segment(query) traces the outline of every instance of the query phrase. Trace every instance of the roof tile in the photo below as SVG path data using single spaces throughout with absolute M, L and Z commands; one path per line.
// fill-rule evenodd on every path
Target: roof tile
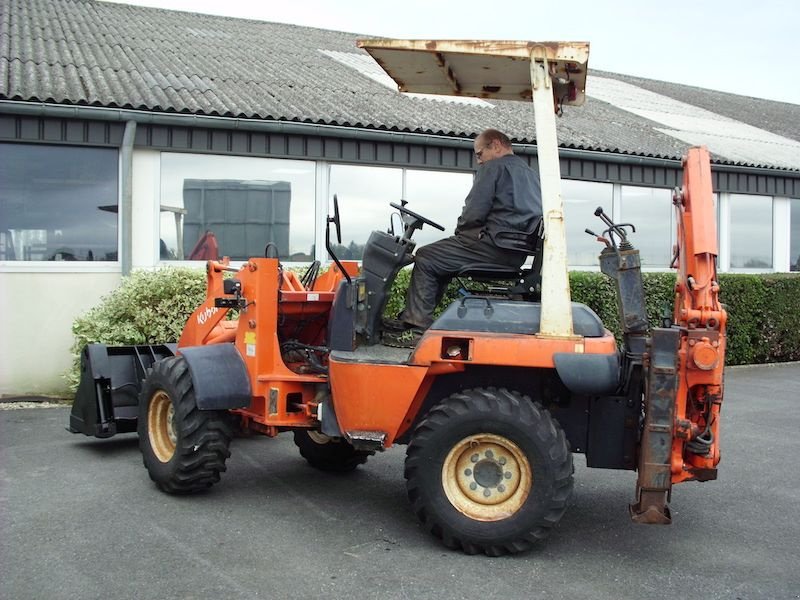
M 448 136 L 471 137 L 488 127 L 504 128 L 514 140 L 530 144 L 536 140 L 531 104 L 496 100 L 484 105 L 449 102 L 398 93 L 358 69 L 367 55 L 355 47 L 356 34 L 289 25 L 85 0 L 0 0 L 0 98 L 120 107 L 149 110 L 342 125 L 383 130 L 433 133 Z M 557 125 L 561 143 L 566 147 L 670 158 L 680 157 L 694 137 L 649 118 L 649 113 L 590 97 L 583 108 L 568 107 Z M 755 99 L 611 73 L 592 72 L 602 78 L 614 79 L 740 122 L 795 141 L 800 140 L 800 106 Z M 761 162 L 771 166 L 800 170 L 800 157 L 794 162 L 785 154 L 780 161 L 752 153 L 763 150 L 748 139 L 741 143 L 705 130 L 701 131 L 719 160 Z M 659 106 L 678 106 L 665 101 Z

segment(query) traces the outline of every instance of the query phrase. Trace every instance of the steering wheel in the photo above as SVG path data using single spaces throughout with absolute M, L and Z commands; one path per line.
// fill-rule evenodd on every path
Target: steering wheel
M 333 217 L 327 216 L 327 223 L 333 223 L 335 227 L 336 235 L 337 239 L 337 243 L 341 245 L 341 232 L 340 217 L 337 194 L 333 194 Z
M 410 210 L 403 206 L 393 202 L 389 205 L 398 210 L 402 213 L 420 222 L 431 226 L 441 231 L 445 231 L 445 228 L 441 225 L 426 218 Z

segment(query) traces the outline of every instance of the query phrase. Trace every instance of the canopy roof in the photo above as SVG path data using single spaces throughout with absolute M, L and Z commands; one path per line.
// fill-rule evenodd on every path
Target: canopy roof
M 357 42 L 358 46 L 366 50 L 397 83 L 400 91 L 509 100 L 531 100 L 530 57 L 547 58 L 555 86 L 554 93 L 558 102 L 567 105 L 580 105 L 584 103 L 589 50 L 588 42 L 538 42 L 524 41 L 363 39 Z

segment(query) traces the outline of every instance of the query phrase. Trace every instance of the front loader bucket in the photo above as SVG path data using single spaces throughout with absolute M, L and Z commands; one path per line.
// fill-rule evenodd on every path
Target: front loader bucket
M 89 344 L 81 352 L 81 378 L 70 415 L 69 431 L 102 438 L 110 437 L 116 434 L 136 431 L 138 415 L 138 396 L 147 370 L 157 361 L 167 357 L 174 356 L 177 348 L 175 344 L 129 346 L 108 346 L 101 344 Z

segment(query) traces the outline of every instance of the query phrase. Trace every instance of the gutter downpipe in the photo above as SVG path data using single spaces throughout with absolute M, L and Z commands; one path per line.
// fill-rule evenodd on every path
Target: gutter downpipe
M 121 240 L 120 255 L 122 276 L 130 275 L 132 268 L 132 215 L 133 211 L 132 200 L 132 173 L 133 149 L 137 123 L 133 120 L 126 121 L 120 152 L 121 198 L 120 216 Z

